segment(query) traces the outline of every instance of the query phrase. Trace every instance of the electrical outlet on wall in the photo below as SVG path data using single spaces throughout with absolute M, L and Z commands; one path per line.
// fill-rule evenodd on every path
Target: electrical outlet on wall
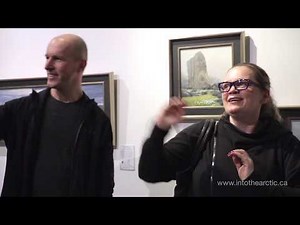
M 133 145 L 122 145 L 124 146 L 120 146 L 121 161 L 120 166 L 120 170 L 125 170 L 134 171 L 135 169 L 135 149 Z

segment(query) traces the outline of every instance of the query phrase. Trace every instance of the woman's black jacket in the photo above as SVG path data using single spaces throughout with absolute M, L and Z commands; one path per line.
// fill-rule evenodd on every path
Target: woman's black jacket
M 253 134 L 247 134 L 239 130 L 227 120 L 229 118 L 222 117 L 218 123 L 216 130 L 215 137 L 216 143 L 212 137 L 206 148 L 193 173 L 191 196 L 300 196 L 300 142 L 291 132 L 287 130 L 279 123 L 271 119 L 267 119 L 259 122 L 259 126 Z M 168 131 L 162 130 L 155 126 L 149 138 L 147 138 L 143 146 L 139 164 L 139 177 L 145 181 L 155 183 L 156 182 L 176 180 L 178 174 L 189 166 L 191 156 L 194 149 L 196 141 L 203 125 L 203 120 L 190 126 L 180 132 L 173 138 L 164 144 L 164 138 Z M 241 181 L 238 175 L 237 170 L 232 160 L 227 155 L 233 149 L 245 149 L 254 162 L 254 171 L 246 180 Z

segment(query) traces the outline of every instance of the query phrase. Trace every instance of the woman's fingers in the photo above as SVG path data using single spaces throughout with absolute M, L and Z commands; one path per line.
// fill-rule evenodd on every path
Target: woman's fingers
M 228 156 L 228 157 L 232 158 L 233 162 L 235 165 L 239 175 L 240 179 L 243 180 L 250 176 L 251 174 L 254 170 L 254 165 L 252 160 L 246 151 L 242 149 L 236 149 L 231 151 L 227 154 Z
M 182 119 L 182 117 L 185 113 L 184 106 L 186 106 L 185 102 L 179 98 L 177 97 L 172 97 L 169 101 L 169 105 L 164 108 L 159 115 L 156 123 L 159 128 L 166 130 L 170 128 L 170 126 L 171 126 L 181 121 Z

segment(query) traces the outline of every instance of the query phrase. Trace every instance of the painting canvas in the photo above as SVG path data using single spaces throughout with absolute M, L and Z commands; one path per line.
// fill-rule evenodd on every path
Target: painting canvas
M 298 119 L 292 119 L 291 122 L 291 129 L 294 135 L 300 140 L 300 117 L 296 118 Z
M 104 110 L 105 112 L 104 95 L 104 82 L 99 82 L 101 83 L 93 84 L 88 84 L 90 83 L 85 84 L 82 86 L 85 93 L 92 99 L 94 99 L 98 106 Z
M 218 89 L 216 83 L 221 82 L 225 71 L 232 66 L 232 52 L 230 47 L 226 46 L 216 46 L 218 47 L 202 48 L 184 49 L 180 51 L 181 67 L 181 95 L 183 99 L 184 99 L 188 106 L 222 106 L 221 94 Z M 219 66 L 214 66 L 217 64 Z

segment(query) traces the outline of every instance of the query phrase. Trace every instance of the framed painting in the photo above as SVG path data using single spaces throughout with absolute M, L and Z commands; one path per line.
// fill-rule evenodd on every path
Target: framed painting
M 174 39 L 169 41 L 170 61 L 170 96 L 176 96 L 182 98 L 187 104 L 184 119 L 191 120 L 195 120 L 207 118 L 219 118 L 224 111 L 221 96 L 217 84 L 221 82 L 226 73 L 229 68 L 238 63 L 246 61 L 246 52 L 245 36 L 244 32 L 236 32 L 234 33 L 220 34 L 207 36 L 183 38 L 181 39 Z
M 288 123 L 291 130 L 294 135 L 300 140 L 300 116 L 296 117 L 289 117 L 288 119 Z
M 110 118 L 113 132 L 113 144 L 116 148 L 116 113 L 115 106 L 116 108 L 115 97 L 115 88 L 114 75 L 112 71 L 108 73 L 96 74 L 92 74 L 84 75 L 82 82 L 82 87 L 84 91 L 90 98 L 95 100 L 98 105 L 107 115 Z M 43 78 L 32 78 L 18 79 L 0 80 L 0 105 L 4 104 L 5 102 L 10 100 L 28 95 L 34 90 L 38 92 L 45 88 L 47 84 L 47 77 Z M 1 144 L 4 145 L 3 141 Z
M 300 141 L 300 107 L 294 107 L 290 106 L 292 107 L 279 107 L 279 110 L 281 115 L 283 119 L 284 125 L 293 132 L 293 133 Z

